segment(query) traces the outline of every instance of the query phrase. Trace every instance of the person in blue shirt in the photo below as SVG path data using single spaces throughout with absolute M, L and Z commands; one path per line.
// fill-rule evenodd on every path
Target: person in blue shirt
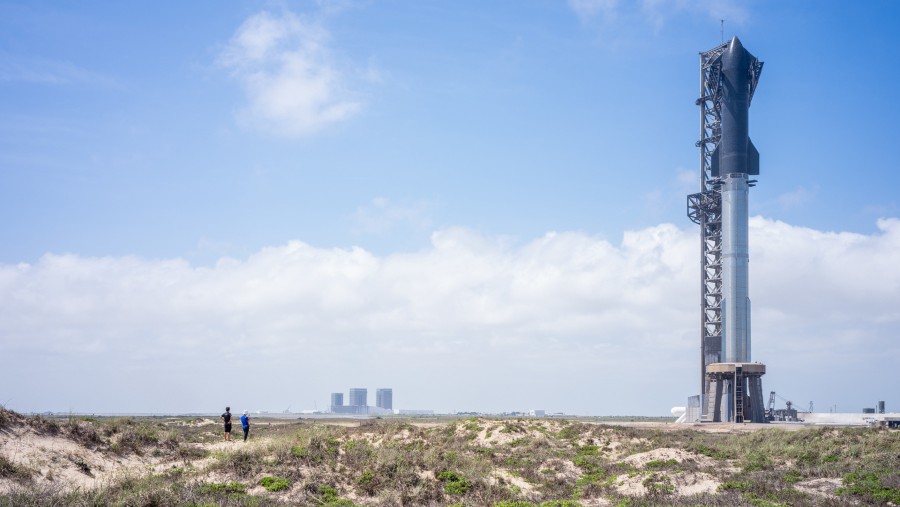
M 250 419 L 248 415 L 248 411 L 246 409 L 240 419 L 244 435 L 244 440 L 246 443 L 250 428 Z

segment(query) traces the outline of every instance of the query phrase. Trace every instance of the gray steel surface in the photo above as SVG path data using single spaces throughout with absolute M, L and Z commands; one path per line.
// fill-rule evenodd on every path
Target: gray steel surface
M 722 199 L 722 353 L 724 362 L 747 362 L 751 361 L 750 350 L 750 325 L 748 220 L 748 186 L 747 175 L 742 173 L 731 173 L 722 178 L 721 194 Z

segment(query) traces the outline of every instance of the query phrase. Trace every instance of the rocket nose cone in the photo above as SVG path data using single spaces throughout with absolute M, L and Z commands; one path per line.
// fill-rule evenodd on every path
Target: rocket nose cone
M 731 40 L 728 47 L 729 51 L 734 53 L 738 53 L 744 50 L 743 46 L 741 42 L 737 36 L 734 36 Z

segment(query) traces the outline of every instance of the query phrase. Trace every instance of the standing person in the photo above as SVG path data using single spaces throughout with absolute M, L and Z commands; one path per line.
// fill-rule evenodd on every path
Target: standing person
M 231 432 L 232 426 L 232 416 L 230 412 L 230 407 L 226 407 L 226 412 L 220 416 L 224 423 L 224 441 L 230 441 Z
M 248 415 L 248 411 L 246 409 L 240 419 L 244 435 L 244 442 L 248 441 L 247 440 L 250 428 L 250 419 Z

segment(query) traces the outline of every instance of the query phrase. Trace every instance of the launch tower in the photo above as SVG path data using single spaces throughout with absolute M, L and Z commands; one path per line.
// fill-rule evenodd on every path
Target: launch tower
M 701 421 L 764 422 L 761 377 L 765 372 L 765 365 L 751 362 L 748 233 L 748 193 L 757 181 L 748 178 L 759 174 L 759 155 L 749 138 L 748 110 L 764 63 L 745 50 L 738 37 L 700 54 L 701 95 L 697 102 L 701 109 L 700 138 L 697 145 L 700 149 L 700 192 L 687 196 L 688 217 L 701 226 L 701 338 L 700 342 L 701 378 Z

